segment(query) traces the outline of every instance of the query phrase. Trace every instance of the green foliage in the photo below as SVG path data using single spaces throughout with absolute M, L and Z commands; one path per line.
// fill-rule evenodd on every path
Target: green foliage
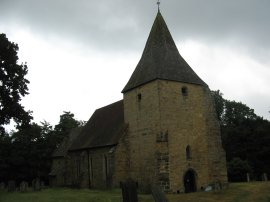
M 48 180 L 48 175 L 50 171 L 51 167 L 51 158 L 52 154 L 63 138 L 67 136 L 72 129 L 79 126 L 82 122 L 78 121 L 74 118 L 74 114 L 68 112 L 64 112 L 60 117 L 59 123 L 54 127 L 45 121 L 40 124 L 32 123 L 22 127 L 23 126 L 18 127 L 18 131 L 12 133 L 8 135 L 4 134 L 0 135 L 0 181 L 4 180 L 5 181 L 12 179 L 19 181 L 24 180 L 31 182 L 32 178 L 39 177 L 43 180 Z
M 222 119 L 224 116 L 225 105 L 225 101 L 222 96 L 224 95 L 218 90 L 216 91 L 211 91 L 212 95 L 214 98 L 216 110 L 219 121 L 222 121 Z
M 251 174 L 252 172 L 252 170 L 250 166 L 247 161 L 244 161 L 239 158 L 233 158 L 232 160 L 228 162 L 227 166 L 228 170 L 228 175 L 229 181 L 235 182 L 246 181 L 247 179 L 247 173 Z
M 23 107 L 20 103 L 22 97 L 28 94 L 28 89 L 27 85 L 29 82 L 25 77 L 28 71 L 27 63 L 18 64 L 18 58 L 17 53 L 19 49 L 18 45 L 14 43 L 9 41 L 5 34 L 0 34 L 0 128 L 2 133 L 4 132 L 3 125 L 9 124 L 12 118 L 17 124 L 24 125 L 28 124 L 32 118 L 30 112 L 26 112 Z
M 2 156 L 6 157 L 6 162 L 8 166 L 7 174 L 3 178 L 4 180 L 11 179 L 18 180 L 18 181 L 22 180 L 26 180 L 31 181 L 34 177 L 39 176 L 45 176 L 44 172 L 49 171 L 49 165 L 47 165 L 49 159 L 48 157 L 51 153 L 47 147 L 46 137 L 42 136 L 44 133 L 41 126 L 35 123 L 27 125 L 29 126 L 21 128 L 16 132 L 10 134 L 10 142 L 8 152 L 9 150 L 8 156 L 4 155 Z
M 261 174 L 265 172 L 270 173 L 270 161 L 269 157 L 270 153 L 270 135 L 269 133 L 270 129 L 270 125 L 269 121 L 258 118 L 259 119 L 253 120 L 247 120 L 240 125 L 232 127 L 228 127 L 226 126 L 222 127 L 223 144 L 227 154 L 227 160 L 229 161 L 235 157 L 238 157 L 244 160 L 247 160 L 252 167 L 254 171 L 254 175 L 255 179 L 260 179 Z
M 11 151 L 11 139 L 8 135 L 4 133 L 2 135 L 0 132 L 0 179 L 5 179 L 6 176 L 8 176 L 9 166 L 9 158 Z
M 245 120 L 255 120 L 258 118 L 259 118 L 254 112 L 254 110 L 249 108 L 249 107 L 244 104 L 240 102 L 232 101 L 225 100 L 225 104 L 224 109 L 225 111 L 223 117 L 223 123 L 227 125 L 234 125 L 234 126 L 242 124 Z
M 60 119 L 59 124 L 56 125 L 54 129 L 54 131 L 56 139 L 56 144 L 58 147 L 60 143 L 61 144 L 62 141 L 72 129 L 80 126 L 82 122 L 78 121 L 79 120 L 74 119 L 74 114 L 70 112 L 64 111 L 64 112 L 61 116 L 60 114 Z
M 253 110 L 241 102 L 231 101 L 224 99 L 220 91 L 211 91 L 215 101 L 217 113 L 220 121 L 221 127 L 222 144 L 226 152 L 226 157 L 228 162 L 231 162 L 234 158 L 239 158 L 243 161 L 247 162 L 249 166 L 253 168 L 253 178 L 259 180 L 264 172 L 270 174 L 270 133 L 269 135 L 270 127 L 270 122 L 256 115 Z M 233 176 L 234 169 L 233 171 L 232 169 L 230 175 Z
M 259 117 L 255 114 L 253 109 L 250 108 L 246 105 L 240 102 L 233 101 L 227 100 L 223 98 L 223 94 L 218 90 L 216 91 L 211 91 L 215 103 L 217 115 L 220 122 L 222 126 L 235 126 L 240 125 L 246 120 L 255 120 L 262 117 Z
M 74 119 L 74 114 L 70 112 L 64 111 L 64 112 L 61 116 L 60 114 L 60 118 L 59 125 L 58 123 L 55 127 L 55 131 L 58 132 L 64 133 L 69 131 L 73 128 L 78 127 L 80 124 L 80 122 Z

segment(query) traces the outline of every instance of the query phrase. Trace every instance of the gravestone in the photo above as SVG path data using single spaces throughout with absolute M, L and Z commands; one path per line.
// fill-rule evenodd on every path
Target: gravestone
M 33 180 L 32 181 L 32 187 L 34 191 L 40 191 L 41 189 L 40 180 L 41 179 L 37 178 Z
M 250 182 L 250 176 L 248 172 L 247 175 L 247 182 Z
M 15 181 L 11 180 L 9 182 L 8 180 L 8 185 L 7 186 L 8 192 L 12 192 L 16 191 L 16 185 Z
M 161 190 L 159 186 L 153 185 L 151 188 L 151 192 L 153 197 L 155 201 L 156 202 L 168 202 L 168 199 L 166 198 L 165 193 Z
M 120 184 L 122 191 L 123 202 L 138 202 L 137 190 L 137 186 L 136 181 L 135 183 L 132 179 L 128 179 L 126 182 L 120 182 Z
M 266 173 L 263 173 L 262 177 L 262 181 L 268 181 L 268 178 Z
M 45 186 L 44 180 L 43 182 L 42 180 L 40 184 L 41 188 L 42 190 Z
M 218 181 L 217 180 L 214 184 L 214 190 L 217 191 L 221 190 L 221 183 Z
M 2 182 L 0 184 L 0 190 L 4 190 L 5 188 L 5 184 L 6 183 Z
M 27 192 L 28 190 L 28 182 L 24 181 L 23 180 L 20 184 L 20 192 Z

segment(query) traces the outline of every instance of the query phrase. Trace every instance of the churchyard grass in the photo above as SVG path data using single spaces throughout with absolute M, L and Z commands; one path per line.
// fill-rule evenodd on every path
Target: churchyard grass
M 18 193 L 20 192 L 11 193 L 0 191 L 0 202 L 76 202 L 122 202 L 121 189 L 114 189 L 109 191 L 95 190 L 79 189 L 57 188 L 49 189 L 43 189 L 42 191 L 36 192 Z M 270 182 L 253 182 L 249 183 L 232 183 L 229 185 L 229 189 L 216 192 L 200 192 L 188 194 L 171 194 L 167 195 L 170 202 L 179 202 L 183 201 L 188 202 L 252 202 L 270 202 Z M 139 202 L 152 202 L 154 201 L 151 195 L 139 195 Z
M 168 195 L 168 197 L 169 201 L 174 202 L 182 201 L 189 202 L 270 202 L 270 182 L 251 182 L 249 183 L 230 183 L 229 187 L 227 190 L 223 190 L 216 192 L 200 192 L 188 194 L 174 195 Z
M 51 188 L 47 189 L 44 189 L 40 191 L 36 192 L 21 193 L 17 192 L 14 193 L 0 192 L 0 202 L 117 202 L 121 201 L 121 191 L 122 190 L 118 189 L 107 191 L 94 190 L 82 189 L 56 188 L 51 189 Z

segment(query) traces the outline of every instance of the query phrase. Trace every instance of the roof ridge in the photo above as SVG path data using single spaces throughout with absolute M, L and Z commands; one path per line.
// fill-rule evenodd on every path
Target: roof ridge
M 118 102 L 122 102 L 124 100 L 122 99 L 117 101 L 116 101 L 110 104 L 104 106 L 96 109 L 95 111 L 106 108 L 118 103 Z

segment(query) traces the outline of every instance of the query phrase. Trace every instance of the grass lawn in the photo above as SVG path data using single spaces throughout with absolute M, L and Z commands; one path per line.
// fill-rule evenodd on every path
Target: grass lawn
M 0 202 L 121 202 L 121 190 L 117 189 L 108 191 L 92 190 L 82 189 L 82 190 L 63 188 L 56 188 L 52 189 L 45 189 L 40 192 L 14 193 L 0 192 Z M 200 192 L 188 194 L 171 194 L 167 195 L 170 202 L 237 202 L 270 202 L 270 182 L 253 182 L 251 183 L 236 183 L 230 184 L 229 189 L 218 192 Z M 139 195 L 139 202 L 152 202 L 154 201 L 151 195 Z

